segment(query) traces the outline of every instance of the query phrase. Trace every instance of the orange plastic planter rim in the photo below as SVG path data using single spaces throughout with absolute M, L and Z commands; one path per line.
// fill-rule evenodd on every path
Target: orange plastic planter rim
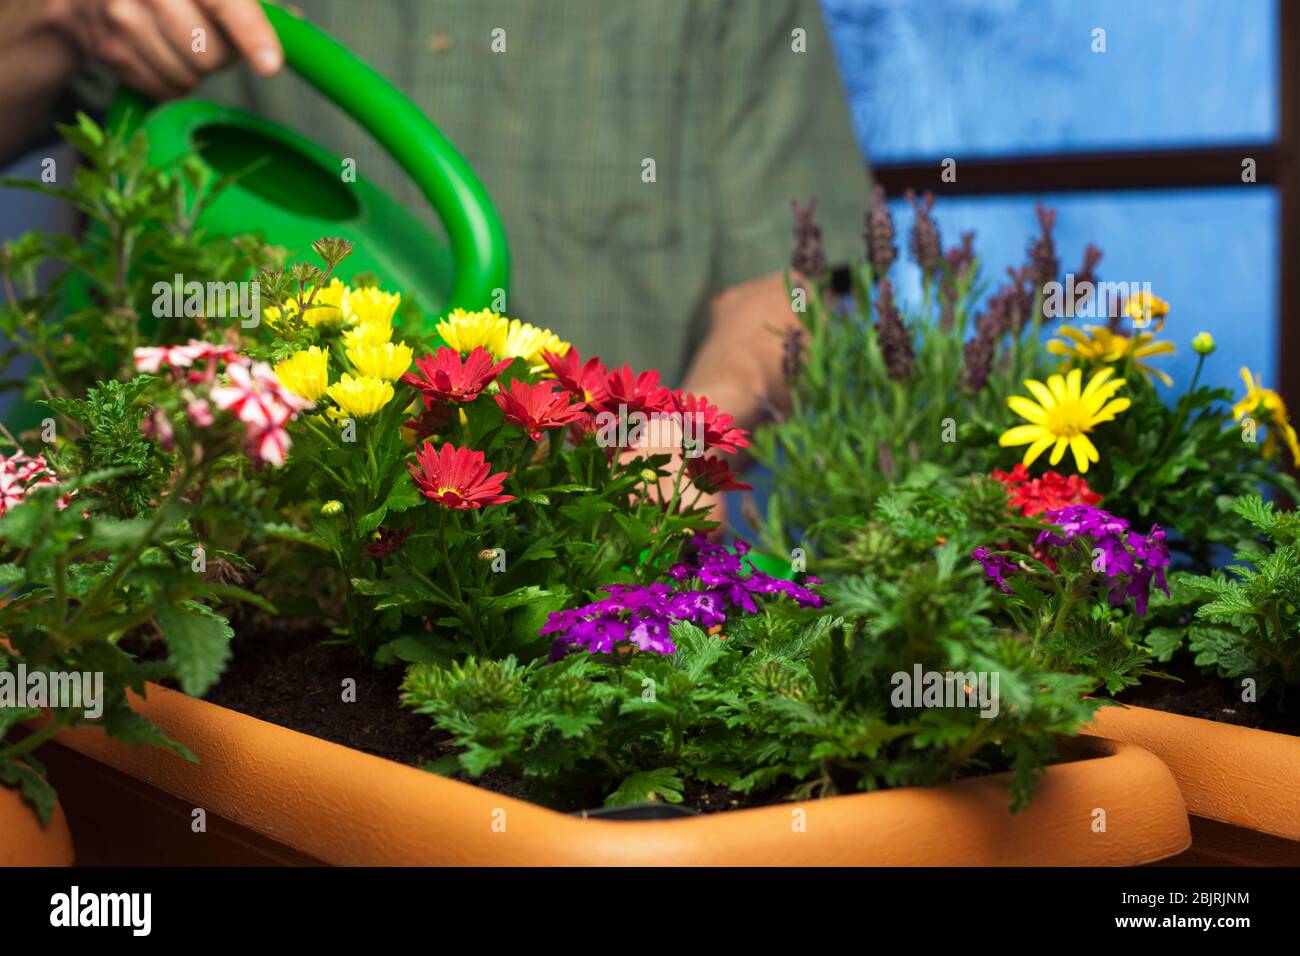
M 1300 840 L 1300 737 L 1133 706 L 1107 706 L 1100 709 L 1086 733 L 1135 744 L 1159 756 L 1179 782 L 1190 814 L 1292 840 Z
M 70 866 L 74 859 L 73 844 L 66 819 L 61 806 L 56 806 L 55 812 L 47 825 L 42 825 L 32 807 L 26 803 L 16 788 L 0 785 L 0 868 L 20 866 Z
M 1030 808 L 1011 815 L 1005 775 L 974 778 L 932 788 L 905 788 L 668 820 L 615 821 L 569 816 L 277 726 L 170 690 L 149 686 L 147 699 L 134 698 L 133 705 L 200 758 L 194 765 L 164 751 L 126 746 L 93 727 L 60 731 L 55 740 L 155 787 L 326 863 L 348 865 L 1133 865 L 1175 856 L 1190 843 L 1186 811 L 1175 781 L 1160 761 L 1139 748 L 1102 740 L 1081 744 L 1094 758 L 1063 762 L 1046 770 Z

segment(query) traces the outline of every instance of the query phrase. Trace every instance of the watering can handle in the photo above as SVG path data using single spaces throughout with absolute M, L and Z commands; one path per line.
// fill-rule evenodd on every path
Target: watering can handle
M 264 1 L 262 6 L 284 49 L 286 64 L 365 128 L 408 174 L 432 206 L 446 230 L 455 262 L 455 279 L 446 308 L 486 308 L 509 282 L 509 255 L 504 228 L 481 181 L 453 145 L 415 105 L 381 75 L 316 26 Z M 119 93 L 114 112 L 144 100 L 124 89 Z

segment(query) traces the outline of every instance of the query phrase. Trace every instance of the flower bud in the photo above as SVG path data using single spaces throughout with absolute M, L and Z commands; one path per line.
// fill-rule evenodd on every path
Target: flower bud
M 322 505 L 320 509 L 320 515 L 327 517 L 333 517 L 342 514 L 344 510 L 344 506 L 340 500 L 329 500 Z
M 1198 355 L 1207 356 L 1215 352 L 1216 344 L 1212 336 L 1207 332 L 1201 332 L 1192 340 L 1192 348 Z

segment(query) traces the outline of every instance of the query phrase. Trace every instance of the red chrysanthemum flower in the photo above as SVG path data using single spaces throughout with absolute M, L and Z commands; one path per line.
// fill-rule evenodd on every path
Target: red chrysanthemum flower
M 425 441 L 418 454 L 416 462 L 409 465 L 410 472 L 421 494 L 446 508 L 453 510 L 465 510 L 514 500 L 514 496 L 500 493 L 507 473 L 490 474 L 491 468 L 482 452 L 453 446 L 449 441 L 437 452 L 431 442 Z
M 676 410 L 682 415 L 682 429 L 687 443 L 702 441 L 705 448 L 719 450 L 733 455 L 738 449 L 750 446 L 747 430 L 733 426 L 733 417 L 720 411 L 718 407 L 710 404 L 705 396 L 697 396 L 679 391 L 673 394 Z
M 494 396 L 507 421 L 524 431 L 535 441 L 541 441 L 542 431 L 563 426 L 581 418 L 584 414 L 582 405 L 569 405 L 569 395 L 562 391 L 557 392 L 554 383 L 547 381 L 532 385 L 517 379 L 510 383 L 509 391 L 502 391 Z
M 1053 471 L 1048 471 L 1040 478 L 1032 478 L 1024 464 L 1018 464 L 1009 472 L 994 469 L 992 477 L 1006 487 L 1009 497 L 1008 507 L 1012 511 L 1018 511 L 1023 517 L 1031 517 L 1072 505 L 1098 505 L 1103 496 L 1091 490 L 1084 479 L 1078 475 L 1063 476 Z
M 597 357 L 589 357 L 584 364 L 577 349 L 572 347 L 562 356 L 544 350 L 542 357 L 556 377 L 561 387 L 577 400 L 591 406 L 600 407 L 608 399 L 608 371 Z
M 420 390 L 427 408 L 432 406 L 438 400 L 460 403 L 474 402 L 483 389 L 511 364 L 510 358 L 493 365 L 493 355 L 481 347 L 477 347 L 462 360 L 458 351 L 444 346 L 433 355 L 426 355 L 414 361 L 419 374 L 408 372 L 401 377 L 401 381 Z
M 714 455 L 701 458 L 686 458 L 686 473 L 697 488 L 706 493 L 715 493 L 725 491 L 745 491 L 752 490 L 752 485 L 739 481 L 726 461 Z
M 605 383 L 606 395 L 599 405 L 600 410 L 619 413 L 621 407 L 628 415 L 639 412 L 649 414 L 670 412 L 674 410 L 673 392 L 659 383 L 658 371 L 650 370 L 635 374 L 626 363 L 621 369 L 608 373 Z

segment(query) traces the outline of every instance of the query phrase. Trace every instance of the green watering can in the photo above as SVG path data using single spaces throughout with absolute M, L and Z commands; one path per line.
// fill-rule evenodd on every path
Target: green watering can
M 193 99 L 154 106 L 137 94 L 122 90 L 109 111 L 108 124 L 146 130 L 150 163 L 163 167 L 194 151 L 217 174 L 240 173 L 259 163 L 213 201 L 198 221 L 210 233 L 223 236 L 258 230 L 270 243 L 286 247 L 291 259 L 316 260 L 309 243 L 323 236 L 341 236 L 356 243 L 352 253 L 335 272 L 343 279 L 365 271 L 379 275 L 385 287 L 413 298 L 425 314 L 436 314 L 453 307 L 486 308 L 508 283 L 508 253 L 505 232 L 484 187 L 464 158 L 415 105 L 380 75 L 320 29 L 265 2 L 263 7 L 284 48 L 286 65 L 348 113 L 384 147 L 421 190 L 446 228 L 450 249 L 396 201 L 357 174 L 354 182 L 343 182 L 343 160 L 288 129 L 238 109 Z

